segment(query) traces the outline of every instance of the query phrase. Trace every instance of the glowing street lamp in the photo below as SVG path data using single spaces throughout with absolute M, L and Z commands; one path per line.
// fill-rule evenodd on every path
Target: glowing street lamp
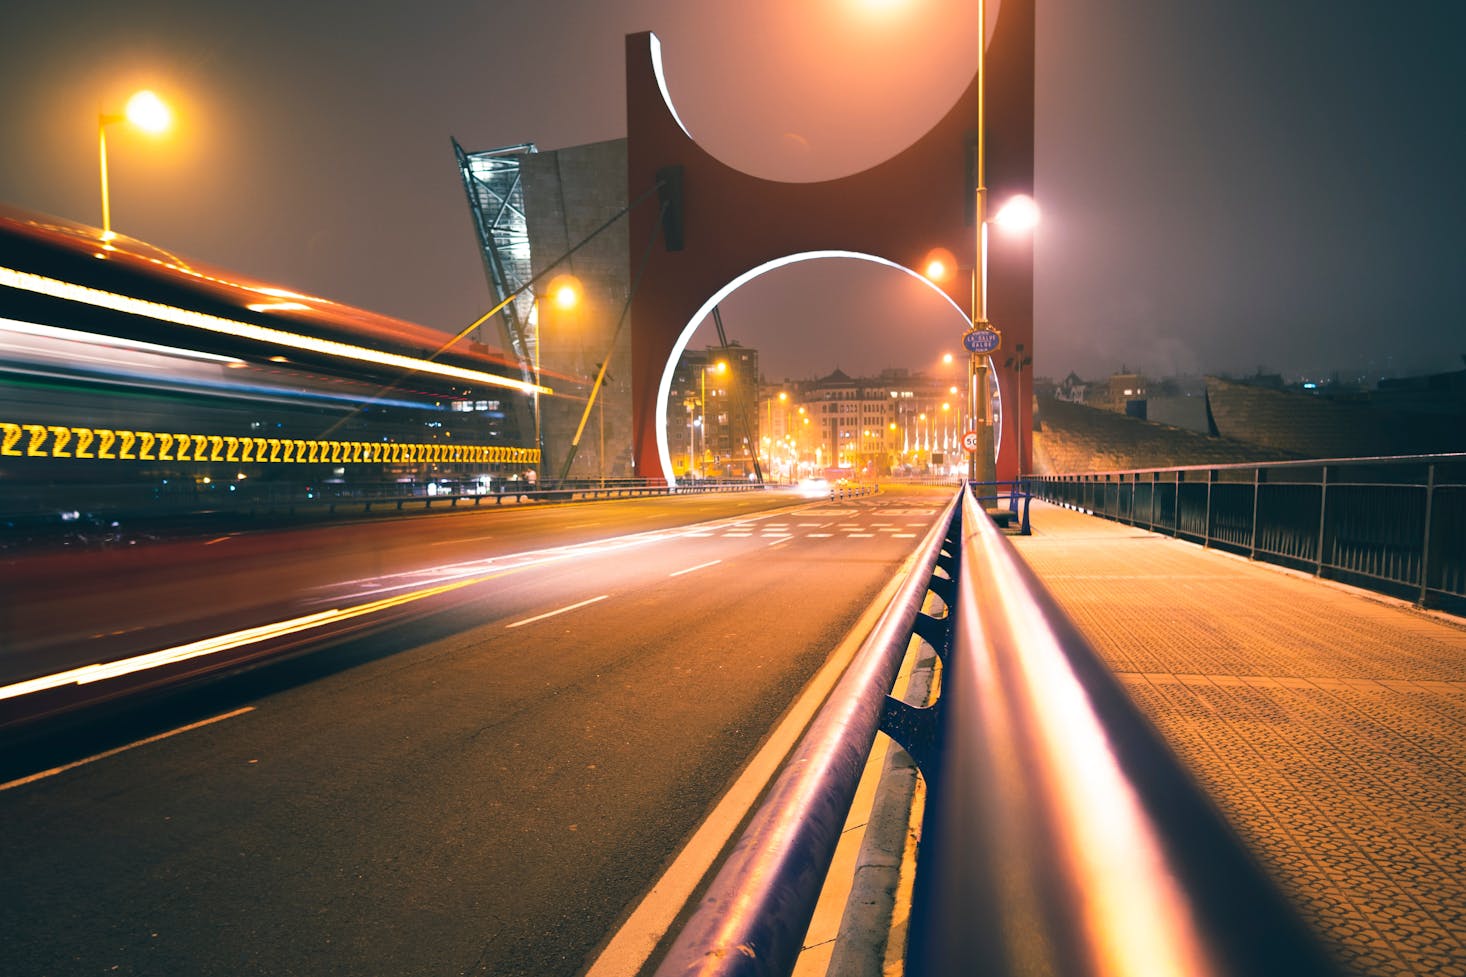
M 700 385 L 702 413 L 700 426 L 702 431 L 702 449 L 701 460 L 705 463 L 708 450 L 707 445 L 706 390 L 706 379 L 709 372 L 719 375 L 726 373 L 728 369 L 728 365 L 726 361 L 719 360 L 713 364 L 704 366 L 700 371 Z
M 996 482 L 996 474 L 989 385 L 988 353 L 996 351 L 1001 336 L 987 318 L 988 215 L 985 159 L 986 15 L 986 0 L 977 0 L 977 15 L 979 27 L 977 99 L 978 104 L 976 160 L 975 217 L 977 259 L 973 274 L 971 327 L 963 342 L 969 351 L 968 387 L 969 391 L 968 416 L 977 435 L 977 449 L 969 454 L 968 478 L 970 482 Z M 1037 219 L 1037 208 L 1031 198 L 1023 197 L 1010 200 L 992 221 L 1006 228 L 1031 228 Z M 985 350 L 983 340 L 992 340 Z
M 98 113 L 100 175 L 103 225 L 102 241 L 105 245 L 115 236 L 111 229 L 106 146 L 106 126 L 113 123 L 126 121 L 147 132 L 157 134 L 166 130 L 171 125 L 171 112 L 155 93 L 145 90 L 137 93 L 129 100 L 123 114 Z
M 533 363 L 536 389 L 533 393 L 533 410 L 535 426 L 535 444 L 540 450 L 540 460 L 536 467 L 543 467 L 544 449 L 539 388 L 541 384 L 541 353 L 544 307 L 552 307 L 560 312 L 569 312 L 578 306 L 583 296 L 583 286 L 579 279 L 571 273 L 558 274 L 548 282 L 541 296 L 535 299 L 532 319 L 535 327 L 534 338 Z

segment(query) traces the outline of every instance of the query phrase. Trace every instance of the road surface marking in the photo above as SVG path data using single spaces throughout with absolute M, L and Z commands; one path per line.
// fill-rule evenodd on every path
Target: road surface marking
M 847 537 L 853 539 L 866 539 L 873 538 L 875 534 L 869 533 L 852 532 L 847 533 Z
M 493 539 L 495 537 L 491 535 L 481 535 L 483 536 L 465 537 L 433 542 L 431 546 L 447 545 Z
M 702 569 L 716 565 L 722 562 L 719 558 L 711 561 L 671 573 L 670 572 L 669 577 L 676 577 Z
M 829 533 L 810 533 L 807 538 L 831 538 L 833 534 Z
M 206 546 L 215 544 L 231 538 L 233 534 L 222 536 L 209 540 L 202 544 Z
M 549 618 L 575 610 L 598 602 L 607 599 L 610 595 L 601 595 L 553 611 L 506 625 L 506 629 L 512 629 Z
M 892 539 L 915 539 L 917 534 L 911 533 L 901 533 L 897 532 L 892 534 Z
M 247 706 L 162 733 L 79 760 L 1 784 L 0 791 L 4 791 L 56 775 L 86 764 L 107 758 L 138 747 L 146 745 L 253 711 L 255 707 Z

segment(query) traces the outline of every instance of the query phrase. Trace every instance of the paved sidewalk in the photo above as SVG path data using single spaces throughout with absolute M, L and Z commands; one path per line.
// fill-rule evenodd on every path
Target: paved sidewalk
M 1466 977 L 1466 620 L 1432 613 L 1072 511 L 1035 502 L 1032 537 L 1014 537 L 1018 549 L 1248 842 L 1344 963 L 1361 974 Z

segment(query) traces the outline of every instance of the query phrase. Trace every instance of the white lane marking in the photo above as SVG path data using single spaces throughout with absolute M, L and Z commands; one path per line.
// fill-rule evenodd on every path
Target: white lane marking
M 493 539 L 495 537 L 491 535 L 481 535 L 483 536 L 465 537 L 433 542 L 429 545 L 434 546 L 447 545 Z
M 810 538 L 830 538 L 834 535 L 830 533 L 811 533 L 806 535 Z
M 813 717 L 911 571 L 915 561 L 915 554 L 908 557 L 810 682 L 731 787 L 598 955 L 584 977 L 631 977 L 639 971 L 767 786 L 771 783 Z
M 680 570 L 669 574 L 669 577 L 676 577 L 702 569 L 716 565 L 722 562 L 719 558 L 702 564 Z
M 892 533 L 892 539 L 915 539 L 917 534 L 911 533 Z
M 254 711 L 255 707 L 247 706 L 239 709 L 190 724 L 131 743 L 79 760 L 1 784 L 0 791 L 8 790 L 62 773 L 80 766 L 110 757 L 132 749 L 146 745 L 225 720 Z
M 847 537 L 853 539 L 865 539 L 874 538 L 875 534 L 869 533 L 863 533 L 852 532 L 847 533 Z
M 608 599 L 609 595 L 601 595 L 559 609 L 506 625 L 506 629 L 516 628 L 562 614 Z
M 748 538 L 752 536 L 752 532 L 726 532 L 722 535 L 726 538 Z

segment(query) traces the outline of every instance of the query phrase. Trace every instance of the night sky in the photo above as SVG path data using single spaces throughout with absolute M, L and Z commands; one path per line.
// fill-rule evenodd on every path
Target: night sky
M 132 90 L 150 86 L 176 108 L 176 128 L 161 138 L 109 127 L 113 227 L 193 259 L 451 331 L 477 318 L 489 298 L 448 137 L 476 150 L 529 141 L 547 149 L 625 136 L 623 35 L 648 28 L 661 35 L 673 96 L 688 127 L 718 157 L 760 176 L 807 181 L 854 172 L 900 150 L 946 111 L 972 75 L 978 35 L 973 0 L 508 0 L 400 3 L 7 0 L 0 32 L 0 202 L 100 225 L 95 114 L 119 110 Z M 1466 60 L 1459 56 L 1466 6 L 1453 0 L 1229 0 L 1039 0 L 1038 44 L 1036 373 L 1100 376 L 1124 366 L 1152 373 L 1280 371 L 1290 376 L 1387 375 L 1461 368 L 1466 346 Z M 962 323 L 891 270 L 844 261 L 786 269 L 748 285 L 723 305 L 731 337 L 760 348 L 769 378 L 929 367 L 958 343 Z

